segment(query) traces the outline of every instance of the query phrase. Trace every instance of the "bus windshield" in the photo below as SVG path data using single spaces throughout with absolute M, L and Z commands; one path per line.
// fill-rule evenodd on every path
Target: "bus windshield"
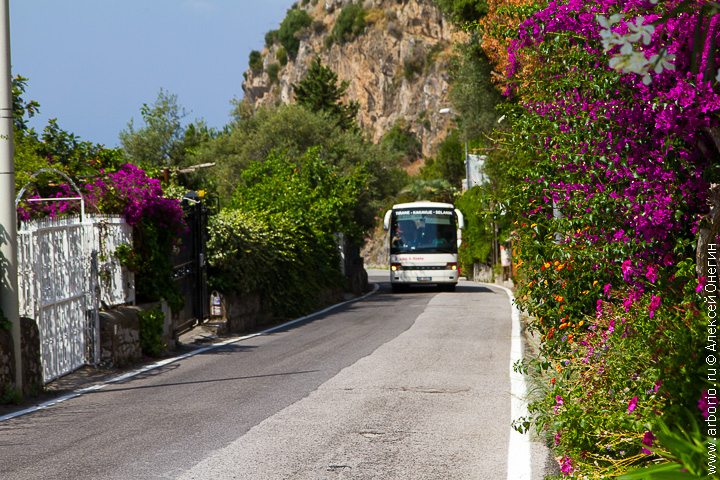
M 457 234 L 454 213 L 452 209 L 423 208 L 393 209 L 390 233 L 390 246 L 391 254 L 406 253 L 457 253 Z

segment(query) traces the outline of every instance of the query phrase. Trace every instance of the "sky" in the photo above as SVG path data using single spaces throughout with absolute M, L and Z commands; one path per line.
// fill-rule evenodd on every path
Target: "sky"
M 10 22 L 12 75 L 21 75 L 29 79 L 24 99 L 40 102 L 40 113 L 29 124 L 40 132 L 50 118 L 57 118 L 60 127 L 76 135 L 82 140 L 114 147 L 119 146 L 118 135 L 133 118 L 135 128 L 142 125 L 140 106 L 154 103 L 161 89 L 177 96 L 178 104 L 189 114 L 184 118 L 188 122 L 203 119 L 210 127 L 221 128 L 230 121 L 231 100 L 242 98 L 242 83 L 251 50 L 263 50 L 265 32 L 277 28 L 294 1 L 288 0 L 10 0 Z

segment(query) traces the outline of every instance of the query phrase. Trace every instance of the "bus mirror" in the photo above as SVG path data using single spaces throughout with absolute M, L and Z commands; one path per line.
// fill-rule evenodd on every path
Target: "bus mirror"
M 462 213 L 459 209 L 455 209 L 455 213 L 457 218 L 457 224 L 458 228 L 457 233 L 457 246 L 459 249 L 462 243 L 462 231 L 464 228 L 464 217 Z
M 457 217 L 458 227 L 459 231 L 460 230 L 464 229 L 464 217 L 462 213 L 459 209 L 455 209 L 455 213 Z
M 383 226 L 385 230 L 389 230 L 390 226 L 390 221 L 392 212 L 393 211 L 389 210 L 385 213 L 384 217 Z

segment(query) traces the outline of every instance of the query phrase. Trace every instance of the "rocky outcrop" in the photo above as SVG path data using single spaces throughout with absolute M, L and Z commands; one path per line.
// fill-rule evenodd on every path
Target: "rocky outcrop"
M 424 155 L 430 155 L 439 141 L 443 138 L 452 119 L 438 112 L 448 106 L 448 65 L 452 52 L 452 43 L 462 35 L 444 18 L 431 0 L 368 0 L 360 3 L 364 9 L 366 25 L 362 33 L 345 42 L 330 39 L 335 24 L 344 7 L 354 2 L 350 0 L 300 1 L 296 8 L 305 10 L 312 18 L 312 25 L 296 33 L 301 42 L 296 57 L 282 66 L 284 48 L 277 42 L 262 52 L 262 71 L 247 69 L 243 86 L 245 100 L 256 106 L 291 102 L 293 98 L 292 86 L 304 77 L 312 60 L 317 56 L 338 75 L 339 79 L 349 81 L 348 97 L 360 104 L 359 123 L 375 142 L 398 121 L 402 121 L 422 142 Z

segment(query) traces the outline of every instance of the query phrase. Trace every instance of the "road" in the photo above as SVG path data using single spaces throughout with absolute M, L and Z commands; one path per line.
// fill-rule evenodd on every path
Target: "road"
M 254 479 L 506 479 L 510 420 L 510 306 L 505 292 L 465 282 L 453 294 L 424 290 L 392 295 L 386 283 L 377 294 L 286 329 L 214 349 L 61 403 L 51 408 L 0 423 L 0 479 Z

